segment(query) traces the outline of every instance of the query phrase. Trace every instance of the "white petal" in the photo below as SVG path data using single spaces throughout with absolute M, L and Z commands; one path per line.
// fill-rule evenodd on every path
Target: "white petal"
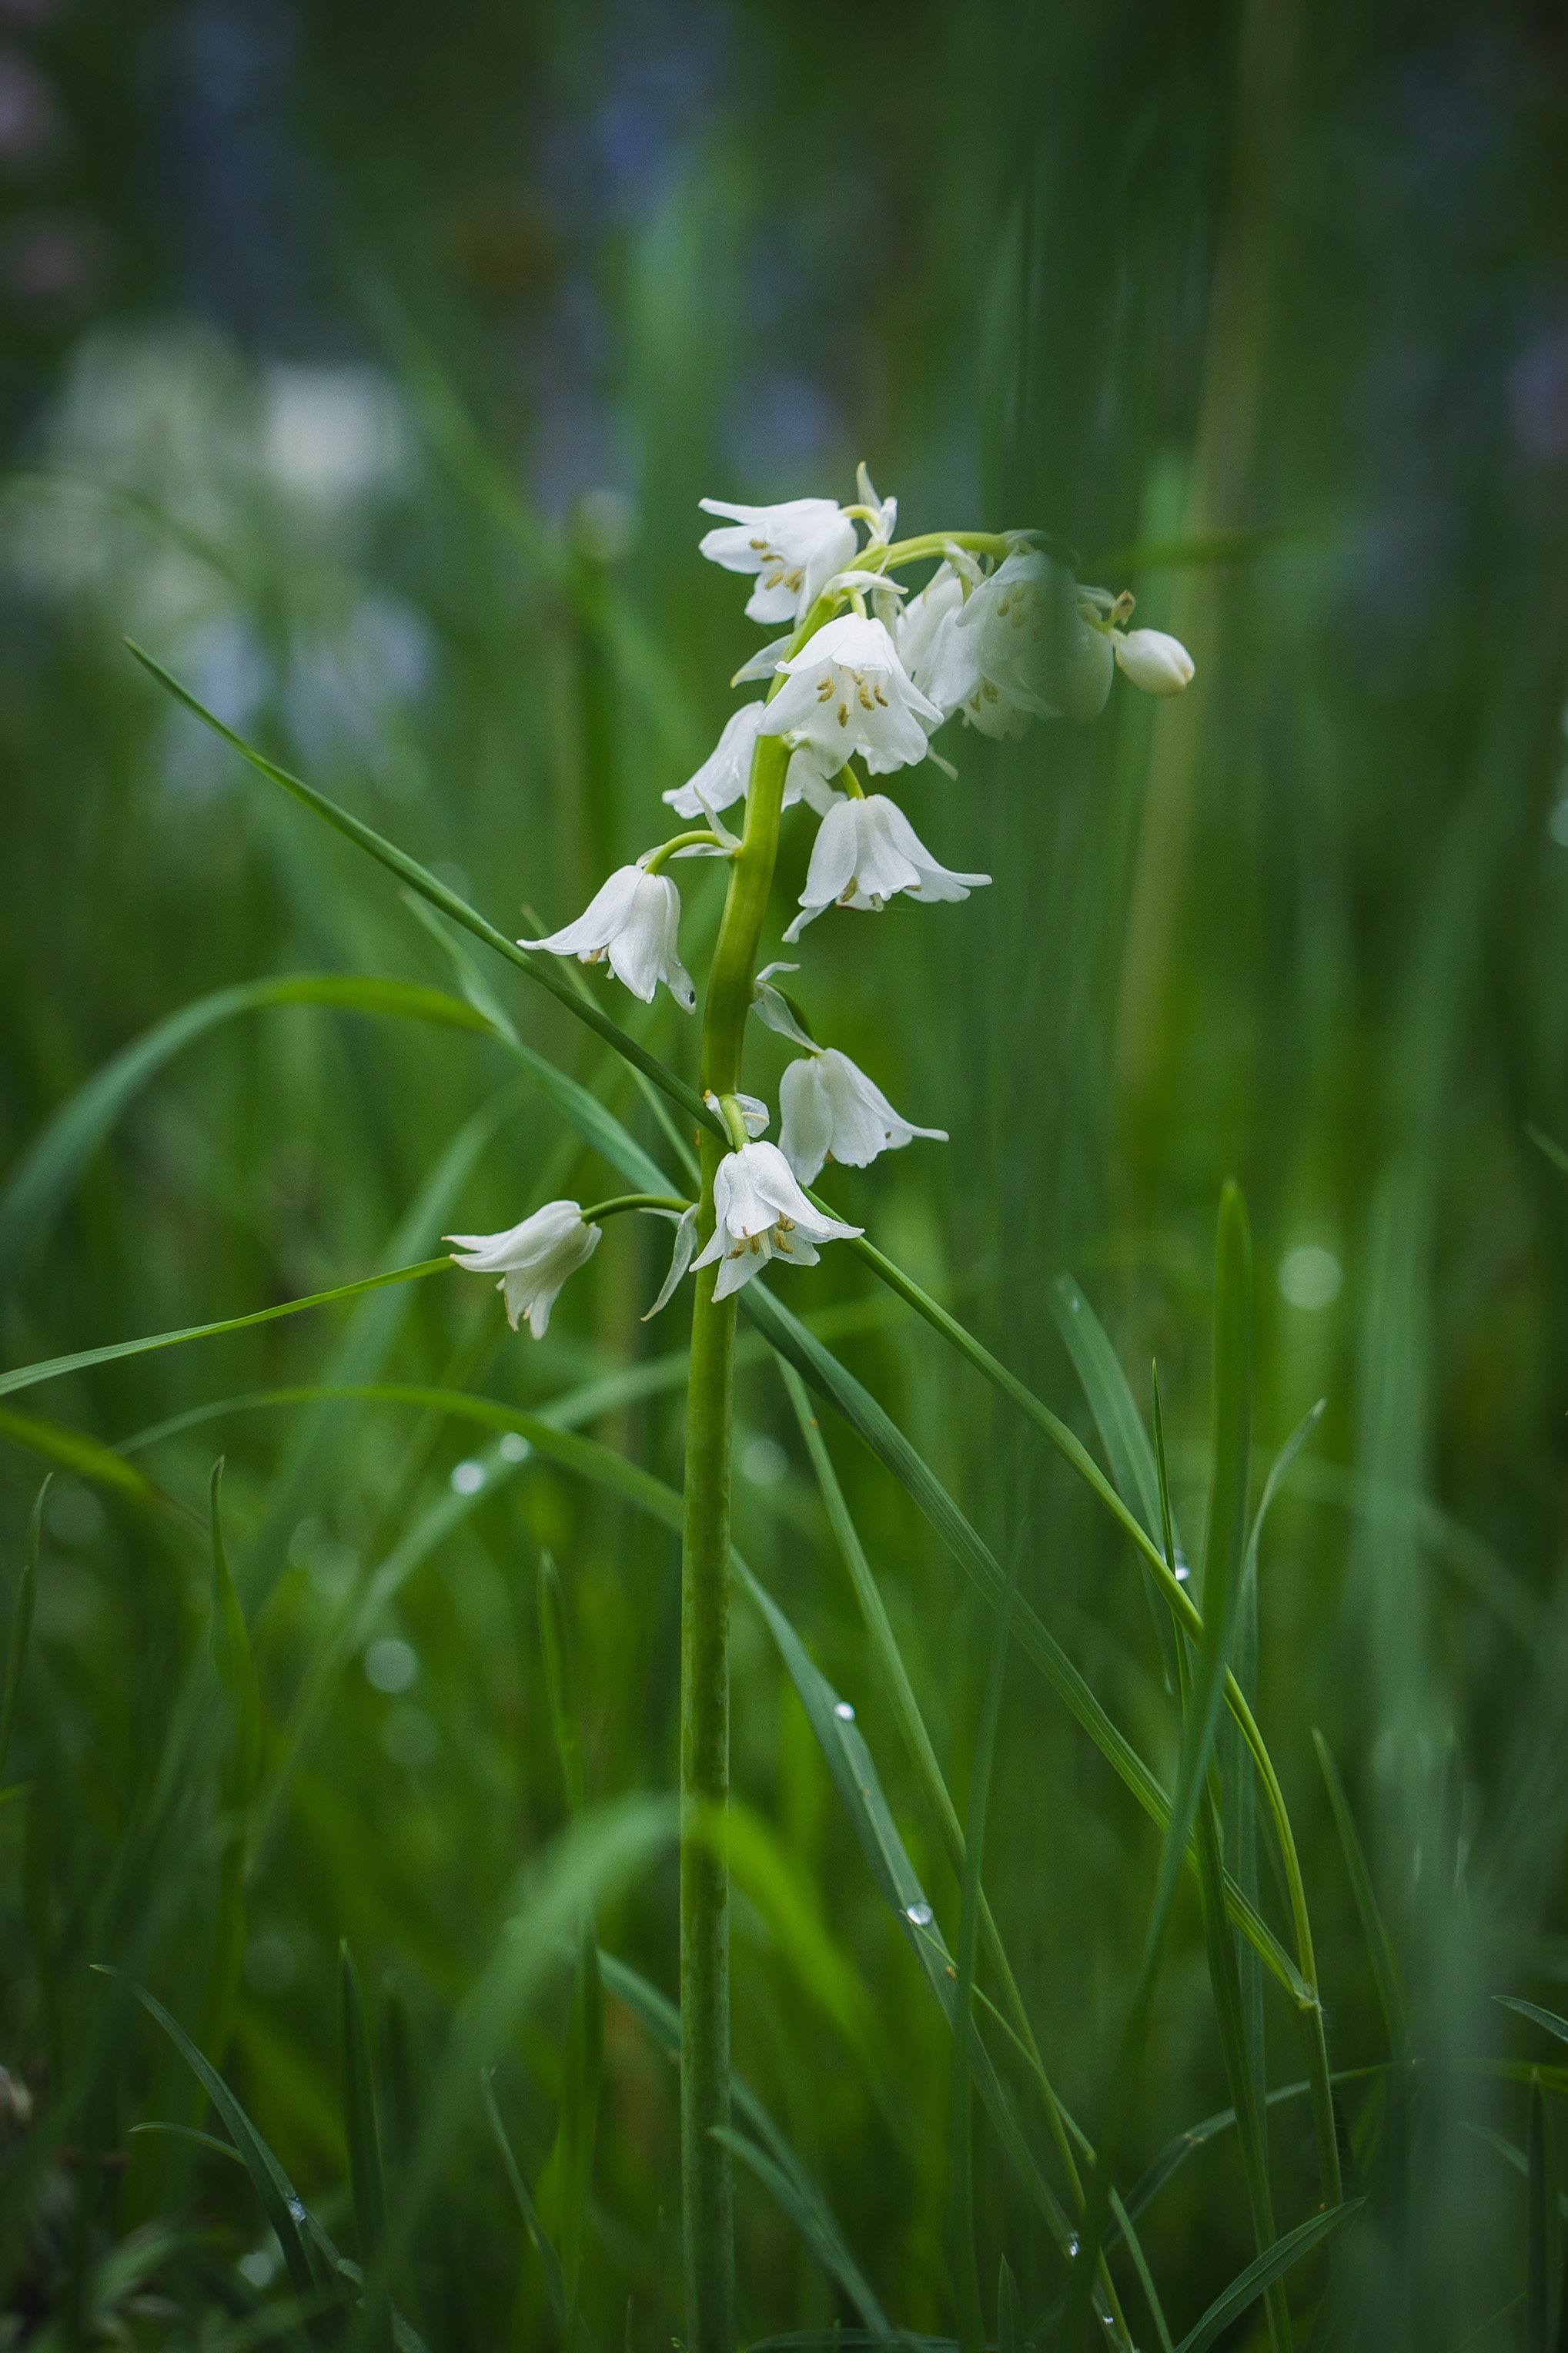
M 444 1237 L 469 1254 L 456 1260 L 466 1271 L 489 1273 L 510 1268 L 528 1268 L 542 1262 L 566 1242 L 582 1224 L 580 1205 L 574 1201 L 559 1200 L 547 1204 L 512 1228 L 489 1235 L 449 1234 Z
M 780 1148 L 802 1186 L 815 1181 L 834 1145 L 834 1116 L 816 1056 L 793 1061 L 782 1075 L 779 1091 L 781 1115 Z
M 859 841 L 855 812 L 865 804 L 846 799 L 831 809 L 819 828 L 811 854 L 805 885 L 800 899 L 803 908 L 818 909 L 832 903 L 845 891 L 856 871 Z
M 684 786 L 666 792 L 662 797 L 679 815 L 693 820 L 705 812 L 725 809 L 746 793 L 758 727 L 766 706 L 761 700 L 741 707 L 729 717 L 713 751 Z
M 639 867 L 630 866 L 620 869 L 607 879 L 579 919 L 543 939 L 519 941 L 525 947 L 588 958 L 604 948 L 618 934 L 627 916 L 639 883 L 645 879 Z
M 1159 696 L 1173 696 L 1183 691 L 1194 674 L 1194 659 L 1179 640 L 1164 633 L 1150 629 L 1140 629 L 1113 637 L 1115 660 L 1140 690 Z

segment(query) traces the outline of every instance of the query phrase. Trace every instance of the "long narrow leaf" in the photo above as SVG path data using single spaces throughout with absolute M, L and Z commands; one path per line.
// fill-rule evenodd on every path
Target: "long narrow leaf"
M 1552 2117 L 1539 2078 L 1531 2084 L 1529 2103 L 1526 2193 L 1527 2230 L 1525 2302 L 1525 2353 L 1556 2353 L 1561 2288 L 1562 2225 L 1559 2206 L 1555 2139 Z
M 370 2040 L 357 1970 L 346 1938 L 339 1946 L 339 2019 L 343 2114 L 360 2263 L 364 2273 L 379 2272 L 386 2237 L 386 2200 Z M 389 2305 L 380 2298 L 373 2307 L 367 2295 L 367 2323 L 370 2343 L 381 2353 L 390 2353 L 393 2339 Z
M 0 1440 L 38 1455 L 60 1469 L 105 1487 L 132 1502 L 198 1528 L 200 1521 L 143 1472 L 88 1435 L 43 1419 L 0 1409 Z
M 372 1276 L 310 1296 L 233 1318 L 114 1344 L 19 1367 L 0 1377 L 0 1396 L 7 1395 L 106 1363 L 243 1330 L 401 1283 L 420 1280 L 452 1268 L 449 1254 Z
M 255 768 L 388 868 L 426 899 L 548 990 L 700 1124 L 722 1133 L 721 1124 L 694 1088 L 667 1069 L 595 1006 L 581 999 L 546 957 L 527 950 L 507 937 L 421 865 L 325 795 L 269 760 L 210 712 L 152 656 L 128 638 L 128 649 L 163 690 Z
M 1395 1953 L 1378 1905 L 1356 1824 L 1335 1761 L 1321 1731 L 1313 1727 L 1313 1741 L 1326 1784 L 1383 2012 L 1392 2056 L 1398 2062 L 1407 2055 L 1409 2038 L 1408 2017 Z
M 1257 2259 L 1211 2304 L 1193 2330 L 1180 2341 L 1176 2353 L 1205 2353 L 1219 2333 L 1248 2307 L 1272 2281 L 1282 2276 L 1361 2208 L 1359 2199 L 1322 2211 L 1278 2241 L 1267 2257 Z

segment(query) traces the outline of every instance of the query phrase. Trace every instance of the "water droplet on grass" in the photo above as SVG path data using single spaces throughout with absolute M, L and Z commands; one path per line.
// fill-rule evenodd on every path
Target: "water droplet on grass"
M 842 1700 L 836 1704 L 834 1714 L 841 1721 L 846 1723 L 854 1722 L 856 1712 L 854 1706 L 849 1703 Z
M 905 1915 L 908 1921 L 916 1927 L 926 1927 L 931 1924 L 934 1915 L 930 1904 L 922 1900 L 906 1906 Z

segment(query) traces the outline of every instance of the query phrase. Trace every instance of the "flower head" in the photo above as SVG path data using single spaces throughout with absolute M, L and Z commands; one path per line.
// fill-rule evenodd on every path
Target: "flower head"
M 575 955 L 585 965 L 607 958 L 617 977 L 645 1002 L 651 1001 L 661 979 L 685 1010 L 696 1008 L 695 987 L 679 958 L 678 938 L 680 902 L 675 884 L 666 876 L 651 874 L 636 865 L 619 869 L 602 887 L 576 922 L 544 938 L 519 942 L 524 947 Z
M 816 1245 L 837 1239 L 855 1239 L 864 1230 L 818 1212 L 806 1198 L 781 1150 L 768 1143 L 753 1142 L 721 1160 L 712 1183 L 716 1230 L 693 1263 L 697 1268 L 721 1261 L 713 1295 L 716 1303 L 740 1289 L 775 1255 L 795 1265 L 815 1265 L 819 1258 Z
M 969 664 L 968 677 L 954 676 L 966 721 L 989 735 L 1021 734 L 1033 717 L 1063 717 L 1083 723 L 1098 715 L 1109 693 L 1114 661 L 1109 635 L 1090 621 L 1071 575 L 1061 562 L 1039 550 L 1019 548 L 974 590 L 953 622 L 957 649 Z
M 954 872 L 941 866 L 921 842 L 901 809 L 885 795 L 872 795 L 841 801 L 825 818 L 815 842 L 801 901 L 802 913 L 784 934 L 786 941 L 797 939 L 804 927 L 830 904 L 879 912 L 889 898 L 903 891 L 930 902 L 964 900 L 972 889 L 990 883 L 989 874 Z
M 954 625 L 964 606 L 964 582 L 952 564 L 945 561 L 923 588 L 906 604 L 896 626 L 896 642 L 900 659 L 911 681 L 947 714 L 957 708 L 979 687 L 978 670 L 968 639 L 958 639 Z
M 731 527 L 709 531 L 700 543 L 700 554 L 729 570 L 758 575 L 758 583 L 745 608 L 749 617 L 764 622 L 797 620 L 805 616 L 826 581 L 852 560 L 858 545 L 854 523 L 831 499 L 802 499 L 773 506 L 733 504 L 705 498 L 699 502 L 704 512 L 734 519 Z
M 1112 632 L 1111 638 L 1116 663 L 1138 688 L 1149 693 L 1168 698 L 1182 692 L 1195 673 L 1192 657 L 1179 640 L 1164 633 L 1146 628 L 1125 633 Z
M 443 1238 L 460 1246 L 453 1260 L 464 1271 L 499 1275 L 509 1321 L 514 1330 L 524 1314 L 535 1339 L 545 1337 L 554 1301 L 566 1279 L 592 1256 L 603 1230 L 596 1224 L 585 1223 L 576 1201 L 560 1200 L 549 1203 L 510 1229 L 489 1235 L 451 1234 Z
M 731 715 L 713 751 L 684 786 L 665 792 L 662 797 L 679 816 L 690 819 L 727 807 L 747 792 L 758 729 L 766 706 L 761 700 L 743 705 Z
M 839 1050 L 826 1048 L 788 1065 L 780 1083 L 781 1130 L 780 1149 L 803 1185 L 812 1183 L 828 1158 L 847 1166 L 866 1166 L 884 1150 L 902 1148 L 916 1137 L 946 1141 L 946 1132 L 917 1127 L 902 1119 L 870 1079 Z
M 928 732 L 942 723 L 942 708 L 918 689 L 905 671 L 889 630 L 881 621 L 847 613 L 821 628 L 794 659 L 783 665 L 788 681 L 769 707 L 759 732 L 787 736 L 796 744 L 809 746 L 818 767 L 826 775 L 837 774 L 854 752 L 863 752 L 870 773 L 882 775 L 925 758 Z

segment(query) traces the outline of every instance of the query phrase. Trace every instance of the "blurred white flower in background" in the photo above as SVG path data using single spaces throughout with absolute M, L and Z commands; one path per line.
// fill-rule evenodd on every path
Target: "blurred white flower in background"
M 405 485 L 412 470 L 413 441 L 401 396 L 392 379 L 382 370 L 367 365 L 326 366 L 273 363 L 264 370 L 261 384 L 260 447 L 265 471 L 282 491 L 309 505 L 335 507 L 385 494 Z

